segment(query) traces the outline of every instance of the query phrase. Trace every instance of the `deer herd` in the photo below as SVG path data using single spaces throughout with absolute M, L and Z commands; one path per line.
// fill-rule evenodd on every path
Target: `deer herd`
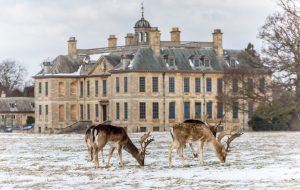
M 225 163 L 228 152 L 230 152 L 230 143 L 236 138 L 242 135 L 241 131 L 235 130 L 223 131 L 218 133 L 218 129 L 221 125 L 222 119 L 219 121 L 215 120 L 215 126 L 209 126 L 206 121 L 208 117 L 205 117 L 203 121 L 190 119 L 183 122 L 184 123 L 179 123 L 171 127 L 170 133 L 173 141 L 168 150 L 168 154 L 169 166 L 172 167 L 172 153 L 174 149 L 177 149 L 177 153 L 184 166 L 184 149 L 187 143 L 188 144 L 195 158 L 199 155 L 200 164 L 203 165 L 204 161 L 204 146 L 209 145 L 214 151 L 221 163 Z M 107 168 L 110 166 L 110 160 L 115 149 L 117 149 L 118 153 L 120 167 L 125 165 L 122 159 L 122 149 L 123 149 L 133 156 L 141 167 L 145 165 L 145 155 L 148 155 L 147 146 L 155 140 L 150 136 L 150 132 L 143 134 L 139 141 L 140 149 L 132 142 L 124 128 L 106 124 L 100 124 L 96 126 L 90 126 L 86 131 L 85 136 L 85 140 L 88 150 L 90 160 L 94 162 L 96 168 L 99 168 L 99 164 L 98 155 L 100 150 L 103 162 Z M 110 145 L 109 155 L 106 164 L 103 155 L 103 149 L 107 143 Z M 198 147 L 198 153 L 196 153 L 193 147 L 193 143 L 197 143 Z M 227 136 L 227 140 L 224 142 L 221 141 Z

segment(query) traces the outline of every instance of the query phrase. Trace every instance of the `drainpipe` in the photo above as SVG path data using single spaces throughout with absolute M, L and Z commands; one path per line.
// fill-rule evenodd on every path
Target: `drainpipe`
M 166 119 L 165 115 L 166 111 L 165 108 L 166 110 L 165 101 L 165 97 L 166 99 L 165 94 L 165 72 L 162 73 L 163 81 L 163 130 L 166 131 Z
M 202 92 L 203 96 L 203 112 L 202 110 L 203 114 L 203 117 L 205 115 L 206 111 L 205 107 L 206 109 L 206 99 L 205 95 L 207 94 L 205 94 L 206 92 L 205 86 L 206 87 L 205 83 L 206 85 L 205 81 L 206 83 L 205 78 L 205 73 L 203 73 L 202 76 L 203 86 L 202 84 L 203 90 L 203 94 Z

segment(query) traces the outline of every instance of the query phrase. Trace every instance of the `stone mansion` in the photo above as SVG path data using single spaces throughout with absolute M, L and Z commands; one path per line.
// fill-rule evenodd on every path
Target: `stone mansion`
M 216 118 L 221 118 L 225 114 L 225 122 L 224 127 L 228 128 L 237 127 L 243 127 L 247 130 L 247 123 L 252 113 L 243 114 L 235 107 L 226 112 L 222 103 L 217 101 L 217 94 L 224 91 L 223 73 L 225 68 L 238 64 L 237 55 L 243 50 L 232 50 L 223 48 L 221 29 L 215 29 L 212 34 L 212 42 L 182 41 L 179 28 L 174 26 L 170 32 L 170 40 L 166 41 L 161 40 L 159 29 L 150 25 L 143 15 L 134 26 L 134 33 L 128 33 L 125 37 L 125 45 L 121 46 L 117 45 L 117 36 L 109 35 L 107 47 L 90 49 L 78 49 L 76 37 L 70 37 L 68 41 L 68 55 L 59 55 L 52 61 L 43 63 L 43 69 L 34 76 L 35 82 L 35 132 L 46 132 L 80 124 L 85 122 L 98 123 L 109 121 L 114 125 L 125 127 L 128 132 L 149 131 L 161 131 L 168 130 L 173 125 L 186 119 L 201 119 L 205 113 L 212 124 Z

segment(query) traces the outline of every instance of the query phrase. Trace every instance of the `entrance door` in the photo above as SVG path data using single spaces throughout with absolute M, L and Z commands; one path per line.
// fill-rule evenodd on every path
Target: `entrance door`
M 107 120 L 107 105 L 102 105 L 102 110 L 103 116 L 102 114 L 103 122 Z

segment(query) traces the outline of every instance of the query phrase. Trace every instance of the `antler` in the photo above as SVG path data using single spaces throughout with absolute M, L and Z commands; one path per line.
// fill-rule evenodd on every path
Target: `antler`
M 155 140 L 152 138 L 148 139 L 150 136 L 150 132 L 149 132 L 147 133 L 146 133 L 141 137 L 139 143 L 140 141 L 141 149 L 143 152 L 146 152 L 146 147 L 153 141 Z
M 143 136 L 141 136 L 140 141 L 139 141 L 141 145 L 150 135 L 150 132 L 143 134 Z
M 221 124 L 222 123 L 225 116 L 225 115 L 224 113 L 219 121 L 216 119 L 215 121 L 215 125 L 214 129 L 216 132 L 217 129 Z
M 207 124 L 208 115 L 206 114 L 204 114 L 203 118 L 203 122 L 206 122 Z
M 221 144 L 221 140 L 227 135 L 233 135 L 232 132 L 233 131 L 225 131 L 221 132 L 218 136 L 217 139 Z
M 230 152 L 229 147 L 230 149 L 230 143 L 236 138 L 242 135 L 244 133 L 236 132 L 228 138 L 226 142 L 227 146 L 226 148 L 226 152 Z
M 150 143 L 154 141 L 154 139 L 153 138 L 149 138 L 151 139 L 147 139 L 144 143 L 144 147 L 141 143 L 142 149 L 142 150 L 145 154 L 146 152 L 146 148 Z

